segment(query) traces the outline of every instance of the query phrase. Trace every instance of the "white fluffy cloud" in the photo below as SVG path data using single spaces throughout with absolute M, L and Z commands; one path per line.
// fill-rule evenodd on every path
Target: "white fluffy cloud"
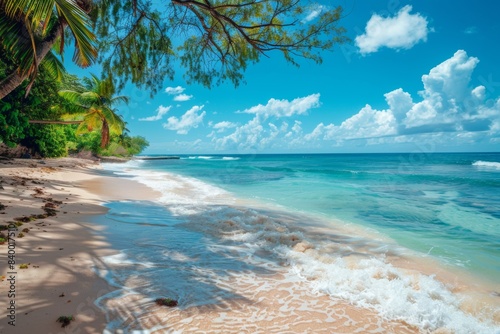
M 173 100 L 179 102 L 183 102 L 191 100 L 193 97 L 193 95 L 182 94 L 185 90 L 185 88 L 180 86 L 176 86 L 178 87 L 167 87 L 165 90 L 166 93 L 170 95 L 174 95 Z
M 422 101 L 414 102 L 410 94 L 399 88 L 384 95 L 389 108 L 385 110 L 375 110 L 368 104 L 356 114 L 343 122 L 340 126 L 319 124 L 311 133 L 305 135 L 305 140 L 333 140 L 340 142 L 346 140 L 371 138 L 373 143 L 404 141 L 413 140 L 415 135 L 442 135 L 448 133 L 454 133 L 455 138 L 471 140 L 480 136 L 473 132 L 482 132 L 499 135 L 500 113 L 500 99 L 485 101 L 485 86 L 472 87 L 470 84 L 472 73 L 479 61 L 477 58 L 468 56 L 465 51 L 459 50 L 451 58 L 432 68 L 428 74 L 422 76 L 423 89 L 419 94 Z M 391 139 L 379 139 L 385 137 Z
M 381 111 L 373 109 L 370 105 L 367 105 L 355 115 L 346 120 L 340 125 L 339 129 L 343 135 L 343 137 L 347 139 L 358 138 L 368 138 L 392 135 L 396 134 L 396 126 L 395 119 L 392 112 L 389 110 L 383 110 Z
M 166 107 L 162 105 L 160 105 L 157 109 L 157 114 L 153 116 L 151 116 L 144 118 L 139 118 L 139 121 L 154 121 L 161 120 L 164 115 L 171 109 L 171 106 Z
M 222 121 L 222 122 L 217 123 L 212 126 L 215 130 L 220 133 L 223 132 L 228 129 L 236 127 L 237 125 L 234 123 L 226 121 Z
M 170 95 L 175 95 L 180 94 L 184 92 L 185 88 L 181 87 L 182 86 L 178 86 L 176 87 L 167 87 L 165 90 L 166 93 Z
M 439 127 L 448 131 L 456 130 L 460 129 L 460 124 L 466 113 L 473 112 L 470 108 L 472 102 L 473 109 L 479 103 L 484 89 L 480 87 L 470 87 L 471 74 L 479 61 L 476 57 L 468 57 L 465 51 L 459 50 L 451 58 L 436 66 L 426 75 L 422 75 L 422 81 L 424 85 L 424 90 L 419 94 L 424 98 L 421 102 L 414 104 L 411 109 L 407 111 L 406 118 L 403 123 L 407 129 L 422 127 L 428 127 L 427 131 L 432 130 L 432 127 Z
M 407 5 L 400 10 L 394 17 L 389 17 L 385 18 L 374 13 L 366 25 L 365 33 L 356 37 L 355 41 L 362 54 L 372 53 L 377 51 L 382 47 L 386 47 L 394 49 L 409 49 L 419 42 L 427 40 L 427 36 L 430 30 L 427 19 L 418 13 L 414 14 L 409 14 L 413 6 Z
M 291 101 L 285 100 L 270 99 L 266 105 L 259 104 L 248 109 L 242 111 L 242 113 L 247 113 L 261 115 L 265 118 L 272 117 L 290 117 L 294 115 L 302 115 L 307 113 L 310 109 L 318 107 L 320 105 L 319 101 L 320 95 L 319 93 L 304 97 L 295 99 Z
M 220 133 L 227 129 L 236 127 L 233 132 L 218 139 L 215 132 L 209 134 L 217 149 L 228 150 L 234 150 L 242 152 L 256 150 L 258 151 L 275 146 L 293 145 L 295 139 L 302 135 L 301 122 L 296 119 L 293 126 L 290 130 L 288 123 L 284 122 L 278 125 L 268 121 L 270 117 L 279 118 L 305 115 L 310 109 L 320 106 L 319 102 L 320 94 L 313 94 L 308 96 L 295 99 L 291 101 L 287 100 L 270 99 L 266 105 L 260 104 L 240 112 L 243 113 L 254 114 L 253 118 L 245 124 L 238 127 L 234 123 L 226 122 L 220 122 L 212 127 Z
M 166 129 L 175 131 L 179 134 L 187 134 L 191 128 L 197 128 L 202 121 L 207 112 L 203 111 L 199 113 L 202 110 L 204 106 L 194 106 L 183 115 L 179 118 L 175 117 L 169 117 L 166 124 L 165 122 L 162 126 Z
M 258 105 L 243 111 L 255 115 L 247 124 L 239 126 L 229 122 L 221 122 L 212 126 L 214 130 L 210 136 L 217 149 L 245 152 L 252 151 L 297 149 L 319 147 L 324 147 L 323 140 L 339 146 L 349 141 L 363 146 L 387 144 L 410 145 L 417 142 L 440 143 L 444 145 L 451 143 L 462 143 L 466 145 L 476 142 L 492 143 L 500 142 L 500 98 L 488 99 L 485 86 L 471 86 L 471 79 L 473 72 L 479 61 L 476 57 L 469 57 L 465 51 L 459 50 L 453 56 L 430 70 L 428 74 L 422 76 L 423 90 L 414 98 L 400 87 L 384 95 L 388 107 L 379 111 L 368 104 L 356 113 L 338 125 L 319 123 L 309 132 L 304 132 L 305 125 L 297 118 L 307 113 L 310 109 L 319 105 L 319 93 L 291 101 L 271 99 L 266 105 Z M 294 116 L 293 124 L 270 122 L 271 115 L 277 118 Z M 231 134 L 219 134 L 225 129 L 234 128 Z
M 247 123 L 239 127 L 232 133 L 228 135 L 221 138 L 214 138 L 213 141 L 215 142 L 216 148 L 225 150 L 226 149 L 230 149 L 234 150 L 245 151 L 252 150 L 258 148 L 259 141 L 263 136 L 264 132 L 264 128 L 260 122 L 260 117 L 255 117 Z
M 314 130 L 304 136 L 304 141 L 327 140 L 333 140 L 337 142 L 342 142 L 346 140 L 359 139 L 366 139 L 380 137 L 391 136 L 397 134 L 397 125 L 396 120 L 391 110 L 375 110 L 369 105 L 365 105 L 358 113 L 347 119 L 338 126 L 333 124 L 325 125 L 322 123 L 318 124 Z
M 174 101 L 183 102 L 188 101 L 194 97 L 191 95 L 183 94 L 179 94 L 174 97 Z
M 216 149 L 240 152 L 260 152 L 268 150 L 276 151 L 325 149 L 325 142 L 330 143 L 331 147 L 346 145 L 351 148 L 364 148 L 368 145 L 383 145 L 394 144 L 407 149 L 420 145 L 465 145 L 476 145 L 482 143 L 490 146 L 500 142 L 500 98 L 490 96 L 485 86 L 472 86 L 473 72 L 479 62 L 477 58 L 468 56 L 464 50 L 458 50 L 453 56 L 434 67 L 426 74 L 422 76 L 422 89 L 415 97 L 399 88 L 384 94 L 387 107 L 379 110 L 367 104 L 356 113 L 339 124 L 329 124 L 323 121 L 311 129 L 301 118 L 313 108 L 320 105 L 319 94 L 314 94 L 289 101 L 285 100 L 270 99 L 266 105 L 258 105 L 242 111 L 253 116 L 247 123 L 240 125 L 229 122 L 220 122 L 211 126 L 213 130 L 209 137 Z M 288 117 L 287 122 L 278 119 Z

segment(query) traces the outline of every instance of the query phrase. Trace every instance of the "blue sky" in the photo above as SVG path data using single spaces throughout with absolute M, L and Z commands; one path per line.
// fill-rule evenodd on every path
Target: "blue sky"
M 118 108 L 128 124 L 131 134 L 143 136 L 151 143 L 145 154 L 277 153 L 414 152 L 465 151 L 500 151 L 500 22 L 497 18 L 500 8 L 500 1 L 415 1 L 341 0 L 340 2 L 318 1 L 311 9 L 311 13 L 329 6 L 342 5 L 346 15 L 341 21 L 352 41 L 323 54 L 324 62 L 320 65 L 300 59 L 300 68 L 288 64 L 278 52 L 248 68 L 245 75 L 246 84 L 235 88 L 229 83 L 210 89 L 197 85 L 187 85 L 179 72 L 173 81 L 165 80 L 163 91 L 151 99 L 148 92 L 129 87 L 121 93 L 131 97 L 131 104 Z

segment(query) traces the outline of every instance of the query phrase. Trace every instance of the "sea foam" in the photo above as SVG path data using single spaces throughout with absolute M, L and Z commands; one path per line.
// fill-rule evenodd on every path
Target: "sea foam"
M 241 159 L 238 157 L 218 156 L 189 156 L 187 157 L 183 157 L 180 159 L 197 160 L 201 160 L 220 161 L 233 161 Z
M 202 216 L 196 215 L 190 218 L 191 222 L 189 226 L 193 229 L 226 241 L 244 242 L 254 254 L 264 252 L 290 266 L 290 273 L 297 275 L 310 284 L 314 291 L 327 294 L 334 298 L 345 300 L 354 305 L 375 310 L 386 319 L 394 320 L 399 319 L 428 331 L 444 328 L 451 330 L 455 333 L 497 333 L 499 329 L 492 324 L 483 323 L 471 315 L 465 313 L 461 310 L 462 296 L 455 295 L 443 284 L 432 277 L 415 272 L 409 272 L 395 267 L 386 261 L 385 256 L 387 249 L 375 241 L 338 234 L 324 235 L 319 239 L 296 225 L 301 222 L 283 221 L 254 210 L 225 207 L 206 208 Z
M 472 164 L 472 165 L 478 167 L 491 169 L 495 169 L 500 170 L 500 162 L 481 161 L 477 161 Z

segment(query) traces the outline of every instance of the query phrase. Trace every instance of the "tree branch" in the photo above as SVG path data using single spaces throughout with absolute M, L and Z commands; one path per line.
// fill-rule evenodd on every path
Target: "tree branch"
M 28 123 L 33 124 L 61 124 L 65 125 L 78 124 L 82 123 L 84 121 L 65 121 L 47 120 L 28 120 Z

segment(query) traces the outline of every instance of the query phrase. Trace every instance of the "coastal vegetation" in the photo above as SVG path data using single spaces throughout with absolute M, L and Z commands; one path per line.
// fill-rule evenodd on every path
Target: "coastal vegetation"
M 84 150 L 103 155 L 130 155 L 140 153 L 148 144 L 144 138 L 128 136 L 124 122 L 116 108 L 128 99 L 117 94 L 127 83 L 148 91 L 152 95 L 156 94 L 166 79 L 173 80 L 175 72 L 182 72 L 187 83 L 200 83 L 208 88 L 229 80 L 236 86 L 244 80 L 243 74 L 247 67 L 274 51 L 280 52 L 287 61 L 298 66 L 297 58 L 304 58 L 321 63 L 320 52 L 346 40 L 344 28 L 337 26 L 343 10 L 339 7 L 318 9 L 311 5 L 298 0 L 222 1 L 175 0 L 160 2 L 137 0 L 108 0 L 104 1 L 84 0 L 0 0 L 0 142 L 8 146 L 20 145 L 29 148 L 30 154 L 46 157 L 57 157 Z M 82 81 L 77 78 L 68 79 L 63 63 L 68 43 L 72 43 L 72 61 L 83 69 L 97 64 L 101 71 L 99 76 L 91 75 Z
M 83 78 L 85 87 L 78 87 L 75 89 L 64 89 L 59 91 L 59 95 L 67 102 L 60 109 L 67 112 L 63 117 L 80 121 L 75 133 L 80 134 L 92 132 L 95 129 L 100 129 L 101 139 L 100 148 L 104 149 L 108 147 L 110 140 L 110 134 L 121 135 L 125 128 L 125 123 L 119 114 L 117 114 L 113 108 L 116 104 L 123 103 L 128 103 L 129 99 L 127 96 L 115 96 L 115 87 L 110 79 L 101 80 L 96 76 L 92 74 L 91 78 Z
M 124 102 L 128 99 L 123 96 L 115 96 L 114 89 L 109 81 L 99 79 L 93 75 L 89 78 L 80 78 L 65 73 L 59 82 L 45 69 L 40 67 L 37 77 L 31 88 L 30 93 L 25 97 L 23 89 L 29 84 L 27 82 L 0 101 L 0 142 L 9 147 L 21 146 L 27 148 L 30 156 L 51 157 L 58 157 L 85 151 L 96 155 L 131 156 L 139 153 L 149 145 L 144 137 L 133 137 L 129 135 L 125 123 L 113 107 L 120 102 Z M 0 66 L 8 66 L 7 59 L 3 57 L 0 61 Z

